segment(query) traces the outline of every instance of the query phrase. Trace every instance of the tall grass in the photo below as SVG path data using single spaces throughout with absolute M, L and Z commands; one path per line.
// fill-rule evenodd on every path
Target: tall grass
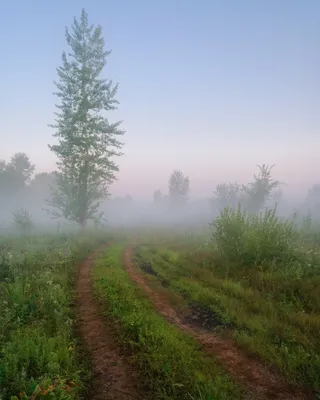
M 293 220 L 283 220 L 276 216 L 276 209 L 271 210 L 267 210 L 256 215 L 247 214 L 239 204 L 237 209 L 225 208 L 217 218 L 211 225 L 213 239 L 221 256 L 227 261 L 238 262 L 239 264 L 254 265 L 270 264 L 274 262 L 289 262 L 297 259 L 297 253 L 296 251 L 298 236 Z

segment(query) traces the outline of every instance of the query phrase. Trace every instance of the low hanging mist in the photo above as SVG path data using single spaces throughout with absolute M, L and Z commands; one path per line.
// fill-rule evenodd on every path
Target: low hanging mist
M 99 212 L 102 212 L 99 226 L 110 227 L 144 227 L 204 228 L 225 208 L 237 209 L 239 206 L 246 214 L 256 214 L 268 209 L 274 210 L 279 217 L 294 218 L 301 221 L 307 217 L 315 219 L 319 219 L 320 185 L 315 184 L 305 195 L 305 200 L 298 202 L 293 198 L 283 195 L 282 189 L 285 185 L 274 178 L 276 171 L 276 166 L 258 165 L 250 183 L 240 184 L 236 182 L 222 182 L 212 189 L 208 188 L 210 195 L 206 198 L 195 200 L 190 200 L 190 180 L 181 170 L 174 170 L 168 178 L 168 186 L 165 192 L 155 188 L 154 193 L 150 193 L 150 200 L 136 200 L 129 194 L 123 197 L 106 196 L 99 207 Z M 1 200 L 0 217 L 1 222 L 0 229 L 1 233 L 33 232 L 47 230 L 56 232 L 77 229 L 76 221 L 69 221 L 63 218 L 53 218 L 48 211 L 48 202 L 51 198 L 51 191 L 56 181 L 58 175 L 57 171 L 37 173 L 35 166 L 25 153 L 15 153 L 10 160 L 1 162 L 0 171 Z M 94 226 L 93 220 L 88 224 Z M 198 197 L 193 192 L 193 197 Z

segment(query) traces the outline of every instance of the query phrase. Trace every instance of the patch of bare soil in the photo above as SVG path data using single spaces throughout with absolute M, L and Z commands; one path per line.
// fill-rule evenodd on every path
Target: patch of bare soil
M 90 271 L 94 260 L 100 250 L 98 250 L 92 254 L 80 265 L 78 275 L 76 286 L 77 310 L 78 315 L 77 326 L 85 346 L 90 355 L 93 375 L 91 392 L 89 398 L 91 400 L 135 400 L 146 399 L 147 396 L 141 394 L 142 390 L 138 374 L 136 369 L 132 364 L 127 356 L 121 351 L 113 325 L 108 323 L 100 316 L 98 308 L 92 292 Z
M 195 303 L 189 303 L 189 314 L 183 318 L 183 323 L 193 326 L 197 328 L 203 328 L 207 330 L 212 330 L 218 328 L 224 329 L 229 327 L 232 325 L 221 321 L 220 319 L 213 311 L 204 309 Z
M 151 289 L 143 275 L 133 266 L 132 257 L 132 248 L 127 247 L 124 254 L 125 266 L 132 280 L 141 287 L 148 296 L 159 313 L 167 320 L 175 325 L 181 330 L 193 336 L 201 346 L 206 353 L 217 358 L 235 380 L 244 385 L 255 399 L 296 400 L 301 400 L 314 399 L 311 393 L 304 393 L 287 384 L 280 375 L 270 370 L 259 361 L 254 359 L 243 352 L 235 342 L 228 338 L 220 337 L 212 332 L 208 332 L 187 319 L 179 315 L 175 309 L 173 309 L 163 293 L 161 294 Z

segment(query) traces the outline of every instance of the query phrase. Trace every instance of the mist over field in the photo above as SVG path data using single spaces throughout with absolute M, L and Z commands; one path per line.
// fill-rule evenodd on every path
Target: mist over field
M 2 2 L 1 6 L 0 45 L 0 110 L 0 400 L 286 400 L 320 400 L 320 168 L 319 69 L 320 1 L 212 1 L 206 0 L 120 1 L 85 0 L 81 10 L 77 1 Z
M 157 189 L 151 194 L 149 199 L 134 199 L 129 193 L 124 197 L 110 195 L 103 199 L 99 208 L 103 213 L 101 223 L 106 227 L 134 227 L 145 226 L 157 228 L 172 227 L 205 227 L 226 207 L 237 207 L 238 203 L 250 212 L 260 212 L 268 208 L 276 208 L 276 215 L 289 218 L 298 215 L 302 218 L 308 215 L 316 220 L 319 216 L 320 192 L 320 185 L 314 184 L 307 192 L 301 191 L 298 197 L 286 192 L 286 186 L 272 178 L 276 175 L 276 166 L 266 166 L 270 171 L 270 177 L 262 176 L 255 178 L 252 173 L 252 181 L 247 184 L 247 190 L 251 185 L 255 192 L 257 204 L 248 204 L 245 193 L 240 193 L 246 185 L 225 181 L 221 176 L 221 183 L 216 186 L 208 189 L 208 195 L 202 198 L 192 191 L 192 181 L 186 187 L 178 180 L 170 191 L 168 176 L 168 187 L 163 191 Z M 2 233 L 9 232 L 14 233 L 15 229 L 14 216 L 20 212 L 26 211 L 34 223 L 34 229 L 59 231 L 63 228 L 68 230 L 76 228 L 76 224 L 68 222 L 62 218 L 53 218 L 49 212 L 47 203 L 51 195 L 51 189 L 55 181 L 55 172 L 37 173 L 35 167 L 27 155 L 22 153 L 13 155 L 12 159 L 3 162 L 0 174 L 1 189 L 0 228 Z M 177 171 L 182 174 L 182 178 L 188 178 L 182 171 Z M 256 175 L 260 171 L 257 166 L 254 171 Z

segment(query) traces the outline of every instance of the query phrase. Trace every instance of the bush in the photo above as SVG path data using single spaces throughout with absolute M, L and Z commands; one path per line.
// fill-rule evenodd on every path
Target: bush
M 266 210 L 256 215 L 252 215 L 248 214 L 242 210 L 239 204 L 237 209 L 225 208 L 211 225 L 212 231 L 212 236 L 217 246 L 218 252 L 228 261 L 236 261 L 245 264 L 261 265 L 266 262 L 287 262 L 296 258 L 295 250 L 297 235 L 293 221 L 287 220 L 282 220 L 275 215 L 276 209 L 270 210 Z
M 26 235 L 30 234 L 34 226 L 34 224 L 30 213 L 25 209 L 21 209 L 19 210 L 13 214 L 14 219 L 14 223 L 17 229 L 21 235 Z

